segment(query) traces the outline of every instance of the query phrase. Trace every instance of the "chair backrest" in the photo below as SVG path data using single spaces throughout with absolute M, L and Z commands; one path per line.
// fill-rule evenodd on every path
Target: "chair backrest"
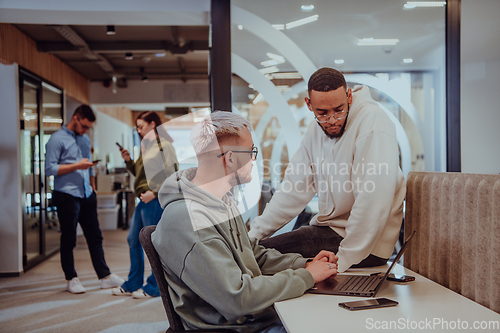
M 185 331 L 180 318 L 174 309 L 172 303 L 168 289 L 168 284 L 164 275 L 164 271 L 158 254 L 152 243 L 151 234 L 156 230 L 156 226 L 146 226 L 140 231 L 139 238 L 141 244 L 149 260 L 152 271 L 156 279 L 159 289 L 161 297 L 167 316 L 170 326 L 170 331 Z
M 454 173 L 422 172 L 409 172 L 407 182 L 405 225 L 405 238 L 416 230 L 415 239 L 410 243 L 404 257 L 404 266 L 493 310 L 500 313 L 500 288 L 498 277 L 500 273 L 500 207 L 500 175 L 489 175 Z

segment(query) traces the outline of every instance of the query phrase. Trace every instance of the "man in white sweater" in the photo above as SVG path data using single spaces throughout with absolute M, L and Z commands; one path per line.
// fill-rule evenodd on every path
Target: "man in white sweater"
M 276 249 L 283 253 L 295 252 L 311 258 L 323 249 L 336 253 L 338 258 L 338 271 L 342 272 L 351 267 L 369 267 L 383 265 L 391 255 L 399 234 L 403 213 L 403 202 L 406 190 L 404 178 L 400 168 L 395 126 L 390 119 L 372 98 L 368 86 L 357 86 L 349 90 L 344 77 L 339 71 L 329 68 L 321 68 L 310 77 L 308 85 L 309 98 L 304 99 L 317 120 L 311 122 L 298 150 L 289 163 L 283 181 L 261 216 L 252 221 L 250 235 L 260 240 L 259 244 Z M 317 193 L 319 212 L 311 219 L 310 225 L 272 238 L 267 238 L 300 213 Z

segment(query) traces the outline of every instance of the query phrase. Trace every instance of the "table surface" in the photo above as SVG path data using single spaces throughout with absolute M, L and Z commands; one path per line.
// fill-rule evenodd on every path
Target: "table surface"
M 375 331 L 392 332 L 398 332 L 407 331 L 411 332 L 450 331 L 475 331 L 500 332 L 500 314 L 495 312 L 452 291 L 398 264 L 393 268 L 393 273 L 415 276 L 416 280 L 408 283 L 399 283 L 387 280 L 377 294 L 377 298 L 383 297 L 398 301 L 399 305 L 395 307 L 350 311 L 339 307 L 337 303 L 367 299 L 366 297 L 337 296 L 330 295 L 306 294 L 301 297 L 275 303 L 275 307 L 288 333 L 297 333 L 312 332 L 316 333 L 349 332 L 371 332 Z M 388 265 L 366 269 L 350 269 L 345 273 L 369 275 L 374 272 L 386 272 Z

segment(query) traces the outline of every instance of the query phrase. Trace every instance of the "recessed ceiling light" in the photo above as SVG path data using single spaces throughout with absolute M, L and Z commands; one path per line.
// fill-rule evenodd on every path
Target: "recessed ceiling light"
M 408 64 L 413 62 L 413 59 L 411 58 L 404 58 L 403 61 L 404 63 Z
M 285 29 L 285 25 L 283 24 L 274 24 L 271 26 L 277 30 L 281 30 L 280 31 Z
M 371 46 L 378 45 L 376 46 L 387 45 L 395 45 L 399 43 L 399 39 L 381 39 L 367 38 L 363 38 L 358 40 L 357 45 L 360 46 Z
M 318 20 L 319 15 L 317 14 L 305 18 L 290 22 L 285 25 L 286 29 L 291 29 L 296 27 L 301 26 L 305 24 L 313 22 Z
M 128 60 L 133 60 L 133 54 L 129 52 L 128 51 L 125 55 L 125 59 Z
M 243 25 L 239 25 L 237 26 L 239 30 L 243 30 Z
M 115 27 L 114 25 L 109 25 L 107 26 L 107 30 L 106 34 L 109 35 L 114 35 L 116 34 Z
M 405 9 L 412 9 L 418 7 L 443 7 L 446 3 L 446 1 L 408 1 L 404 6 Z
M 342 59 L 336 59 L 334 60 L 335 64 L 338 64 L 339 65 L 344 63 L 344 60 Z
M 158 57 L 165 57 L 166 53 L 164 52 L 159 52 L 161 53 L 156 53 L 155 56 Z
M 301 8 L 301 10 L 305 12 L 309 12 L 313 10 L 315 8 L 314 5 L 302 5 Z

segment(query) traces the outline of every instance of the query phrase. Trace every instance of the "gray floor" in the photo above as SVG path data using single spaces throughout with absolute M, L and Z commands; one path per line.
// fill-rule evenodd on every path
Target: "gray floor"
M 18 277 L 6 278 L 0 278 L 0 332 L 164 332 L 169 327 L 160 298 L 137 300 L 130 297 L 112 296 L 110 290 L 100 289 L 100 283 L 97 278 L 91 264 L 90 258 L 84 238 L 80 235 L 74 252 L 77 272 L 82 283 L 87 290 L 86 294 L 76 295 L 66 292 L 66 282 L 60 266 L 60 258 L 58 254 Z M 121 230 L 103 231 L 106 261 L 112 272 L 126 279 L 130 264 L 126 237 L 128 231 Z M 145 271 L 150 274 L 149 264 Z

